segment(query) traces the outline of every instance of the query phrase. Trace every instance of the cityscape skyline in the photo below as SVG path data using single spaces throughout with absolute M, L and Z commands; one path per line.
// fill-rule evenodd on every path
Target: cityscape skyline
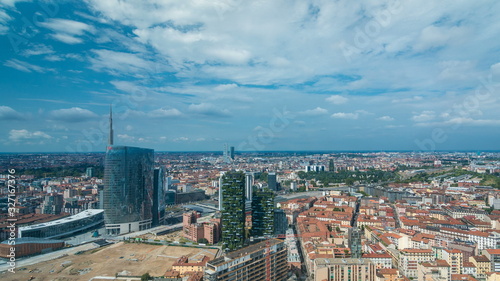
M 157 151 L 220 151 L 224 142 L 234 146 L 236 151 L 298 151 L 307 150 L 404 151 L 497 150 L 499 121 L 496 111 L 500 103 L 495 97 L 500 76 L 498 15 L 500 3 L 486 0 L 482 5 L 470 2 L 442 1 L 386 1 L 374 3 L 318 3 L 311 1 L 251 3 L 227 1 L 205 3 L 108 1 L 66 2 L 10 0 L 0 3 L 0 39 L 5 50 L 0 55 L 0 85 L 3 91 L 0 106 L 0 142 L 3 152 L 92 152 L 105 150 L 107 139 L 107 119 L 110 104 L 115 115 L 115 143 L 128 146 L 148 147 Z

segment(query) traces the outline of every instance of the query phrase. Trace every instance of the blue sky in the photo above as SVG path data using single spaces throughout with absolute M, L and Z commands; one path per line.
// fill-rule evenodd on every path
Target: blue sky
M 496 1 L 433 1 L 429 0 L 387 1 L 322 1 L 286 0 L 258 1 L 226 0 L 146 1 L 136 0 L 33 1 L 5 0 L 0 3 L 0 90 L 0 146 L 2 152 L 36 152 L 51 151 L 72 152 L 103 151 L 106 145 L 109 104 L 114 108 L 115 144 L 147 147 L 162 151 L 221 150 L 225 142 L 238 150 L 497 150 L 500 142 L 499 90 L 500 86 L 500 3 Z

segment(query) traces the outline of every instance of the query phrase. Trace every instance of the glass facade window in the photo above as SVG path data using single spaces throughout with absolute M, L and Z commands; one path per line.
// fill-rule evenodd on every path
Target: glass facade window
M 104 211 L 104 216 L 105 224 L 125 224 L 133 222 L 140 222 L 152 220 L 153 194 L 153 179 L 154 157 L 153 150 L 141 148 L 124 146 L 108 146 L 106 153 L 103 198 L 102 204 Z

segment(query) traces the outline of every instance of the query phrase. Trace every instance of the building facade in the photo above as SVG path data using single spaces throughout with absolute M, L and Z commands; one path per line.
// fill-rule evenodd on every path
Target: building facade
M 243 172 L 229 171 L 224 174 L 221 179 L 221 188 L 220 188 L 222 203 L 221 219 L 222 227 L 222 237 L 223 249 L 231 251 L 236 250 L 244 246 L 245 238 L 245 175 Z
M 208 262 L 205 272 L 204 280 L 213 281 L 224 281 L 228 280 L 249 281 L 271 280 L 280 281 L 287 279 L 288 266 L 287 265 L 287 249 L 284 241 L 277 239 L 270 239 L 240 249 L 229 253 L 224 256 Z
M 431 249 L 404 249 L 400 251 L 399 260 L 399 271 L 404 275 L 409 278 L 417 278 L 418 274 L 418 270 L 417 268 L 419 263 L 426 262 L 430 262 L 435 260 L 433 252 Z
M 153 197 L 153 171 L 154 159 L 153 150 L 135 147 L 121 146 L 115 146 L 111 145 L 107 148 L 105 160 L 105 168 L 103 197 L 103 204 L 105 225 L 107 234 L 113 235 L 117 235 L 146 229 L 151 227 L 152 223 Z
M 364 259 L 358 259 L 348 258 L 344 259 L 328 258 L 317 258 L 314 263 L 314 281 L 328 281 L 332 280 L 339 281 L 374 281 L 376 277 L 376 272 L 375 265 L 371 261 Z
M 275 234 L 274 231 L 274 210 L 275 206 L 274 201 L 274 192 L 268 189 L 260 190 L 255 192 L 252 202 L 252 222 L 251 235 L 256 237 L 261 236 L 265 236 L 269 237 Z
M 97 209 L 89 209 L 75 215 L 52 221 L 19 227 L 18 232 L 18 237 L 33 237 L 51 239 L 56 239 L 69 237 L 78 234 L 94 230 L 101 227 L 104 223 L 104 214 L 103 210 Z

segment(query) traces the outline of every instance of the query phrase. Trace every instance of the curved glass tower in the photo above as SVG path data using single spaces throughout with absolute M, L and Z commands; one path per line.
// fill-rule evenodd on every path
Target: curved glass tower
M 152 223 L 153 187 L 154 151 L 149 149 L 135 147 L 111 145 L 107 147 L 105 162 L 105 168 L 103 198 L 104 220 L 107 233 L 112 235 L 116 235 L 150 228 Z

